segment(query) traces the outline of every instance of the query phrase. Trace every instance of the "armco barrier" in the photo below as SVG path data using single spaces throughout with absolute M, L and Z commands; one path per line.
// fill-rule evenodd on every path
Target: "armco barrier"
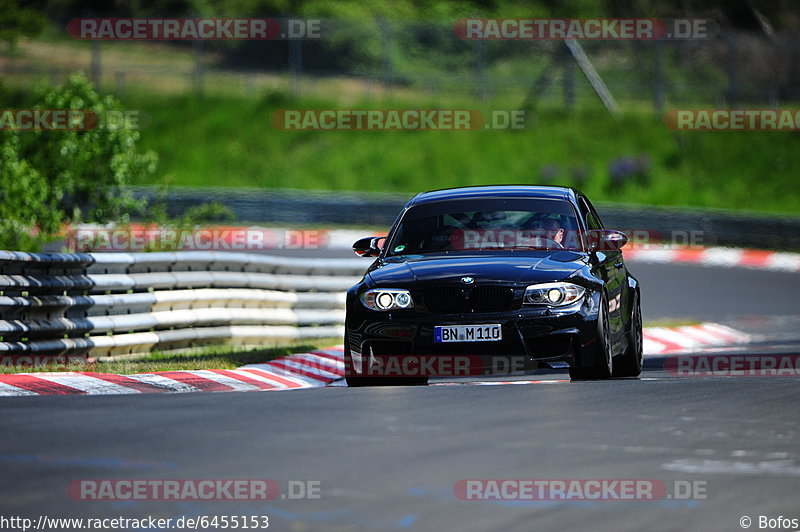
M 38 254 L 0 251 L 0 359 L 3 363 L 113 356 L 215 344 L 260 345 L 295 339 L 341 337 L 344 318 L 345 291 L 359 279 L 367 264 L 360 259 L 301 259 L 242 253 L 216 252 L 106 253 L 67 254 L 59 253 Z
M 388 228 L 413 194 L 371 193 L 216 187 L 193 188 L 189 187 L 176 187 L 168 193 L 166 208 L 170 216 L 178 217 L 190 207 L 201 205 L 209 201 L 217 201 L 227 206 L 234 215 L 235 223 L 279 224 L 368 225 Z M 800 218 L 757 215 L 722 210 L 597 203 L 596 207 L 606 227 L 624 230 L 643 230 L 667 236 L 676 232 L 685 234 L 700 233 L 702 240 L 692 244 L 707 246 L 718 246 L 784 250 L 800 250 Z M 138 186 L 131 188 L 134 196 L 154 201 L 160 197 L 156 187 Z

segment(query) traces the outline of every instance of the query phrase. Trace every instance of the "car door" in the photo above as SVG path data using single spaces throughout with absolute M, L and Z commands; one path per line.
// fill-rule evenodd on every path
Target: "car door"
M 611 332 L 616 344 L 624 331 L 624 316 L 622 312 L 623 304 L 622 300 L 627 292 L 624 288 L 626 280 L 624 264 L 621 250 L 603 248 L 595 251 L 597 260 L 594 270 L 594 274 L 605 282 L 608 299 Z M 588 229 L 600 230 L 604 229 L 602 222 L 593 206 L 585 196 L 580 196 L 579 201 L 579 207 Z

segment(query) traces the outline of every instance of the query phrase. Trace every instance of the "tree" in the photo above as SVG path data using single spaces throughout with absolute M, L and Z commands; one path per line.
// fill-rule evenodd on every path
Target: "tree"
M 19 155 L 19 139 L 15 134 L 3 132 L 0 138 L 0 248 L 12 250 L 35 250 L 46 234 L 54 233 L 58 229 L 60 218 L 55 210 L 49 208 L 47 184 L 41 174 Z
M 128 185 L 155 172 L 158 158 L 154 152 L 139 153 L 136 144 L 140 137 L 139 131 L 109 121 L 109 116 L 123 111 L 121 104 L 110 96 L 101 97 L 83 74 L 75 74 L 63 85 L 45 89 L 39 95 L 37 109 L 88 110 L 99 118 L 98 126 L 85 131 L 3 131 L 0 137 L 0 180 L 3 220 L 0 226 L 0 245 L 7 248 L 32 248 L 55 233 L 63 222 L 93 222 L 126 221 L 130 214 L 142 208 L 144 204 L 135 200 L 128 189 Z
M 14 49 L 18 40 L 22 36 L 34 36 L 39 34 L 48 22 L 45 16 L 33 8 L 21 8 L 19 0 L 3 0 L 0 4 L 0 41 L 4 41 L 8 44 L 9 48 Z

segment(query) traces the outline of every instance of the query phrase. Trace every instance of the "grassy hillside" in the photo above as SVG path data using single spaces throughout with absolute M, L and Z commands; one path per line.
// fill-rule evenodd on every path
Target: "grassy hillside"
M 661 117 L 643 107 L 613 118 L 595 102 L 582 101 L 572 113 L 558 108 L 545 108 L 529 114 L 528 129 L 516 131 L 326 132 L 293 132 L 274 129 L 269 118 L 278 109 L 327 108 L 412 108 L 475 109 L 474 101 L 424 100 L 424 96 L 403 96 L 407 99 L 362 101 L 354 105 L 311 98 L 297 101 L 278 91 L 262 91 L 258 98 L 218 95 L 202 97 L 156 92 L 138 92 L 138 87 L 122 98 L 123 106 L 143 112 L 140 148 L 156 150 L 161 161 L 151 183 L 179 186 L 216 186 L 400 192 L 409 194 L 434 188 L 487 183 L 530 183 L 574 185 L 596 200 L 657 205 L 710 207 L 759 212 L 800 214 L 800 188 L 796 170 L 800 165 L 800 134 L 793 132 L 674 132 L 666 128 Z M 0 97 L 8 108 L 32 106 L 32 91 L 0 86 Z M 481 110 L 513 110 L 519 101 L 482 103 Z
M 140 147 L 157 151 L 162 161 L 153 183 L 203 187 L 211 185 L 332 190 L 415 192 L 433 188 L 484 183 L 544 183 L 576 185 L 598 200 L 660 205 L 682 205 L 780 213 L 800 213 L 800 185 L 795 174 L 800 162 L 800 134 L 793 132 L 674 132 L 666 128 L 660 116 L 652 111 L 652 95 L 645 91 L 619 100 L 623 115 L 612 119 L 594 97 L 582 92 L 573 111 L 546 106 L 529 116 L 528 129 L 521 131 L 337 132 L 290 132 L 274 129 L 269 120 L 275 110 L 297 108 L 477 108 L 469 91 L 443 90 L 435 97 L 417 87 L 399 85 L 390 91 L 378 84 L 365 92 L 364 79 L 341 76 L 305 76 L 303 86 L 304 100 L 292 100 L 286 93 L 291 83 L 288 74 L 276 72 L 248 72 L 249 90 L 240 92 L 241 71 L 210 69 L 206 81 L 206 97 L 192 96 L 188 82 L 193 58 L 191 49 L 156 43 L 104 43 L 102 56 L 106 66 L 101 87 L 113 90 L 116 68 L 132 73 L 123 92 L 122 105 L 146 114 Z M 48 82 L 41 74 L 60 66 L 85 70 L 91 59 L 91 44 L 53 34 L 47 39 L 22 41 L 17 52 L 0 53 L 0 64 L 19 69 L 20 75 L 6 77 L 0 87 L 0 100 L 6 108 L 31 106 L 34 82 Z M 506 92 L 503 100 L 479 103 L 481 110 L 513 110 L 525 99 L 524 93 Z M 671 83 L 703 83 L 682 71 L 669 73 Z M 627 57 L 620 51 L 595 58 L 599 68 L 612 59 Z M 700 100 L 686 107 L 709 107 L 711 99 Z M 28 79 L 26 66 L 40 73 Z M 524 64 L 502 64 L 516 71 Z M 211 51 L 207 59 L 220 60 Z
M 612 118 L 602 109 L 589 108 L 569 113 L 556 109 L 536 112 L 525 131 L 335 132 L 288 132 L 274 129 L 269 118 L 276 109 L 343 107 L 332 101 L 290 101 L 277 92 L 255 99 L 148 95 L 144 97 L 130 97 L 123 103 L 146 112 L 149 124 L 142 132 L 142 147 L 157 150 L 161 159 L 159 179 L 174 185 L 199 186 L 213 185 L 342 190 L 414 192 L 434 188 L 485 183 L 546 183 L 576 185 L 598 200 L 664 205 L 687 205 L 782 213 L 800 212 L 800 190 L 795 170 L 800 166 L 800 135 L 786 132 L 694 132 L 678 134 L 667 129 L 659 116 L 645 111 Z M 418 101 L 386 103 L 361 102 L 363 108 L 475 108 L 466 103 Z M 508 109 L 513 107 L 496 104 L 487 108 Z

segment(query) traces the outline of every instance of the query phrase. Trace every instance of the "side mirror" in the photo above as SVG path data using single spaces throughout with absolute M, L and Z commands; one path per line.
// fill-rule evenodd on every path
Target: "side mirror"
M 589 246 L 591 251 L 609 251 L 620 250 L 628 241 L 628 236 L 619 231 L 613 230 L 589 230 L 587 233 Z
M 370 257 L 377 256 L 381 253 L 381 248 L 378 241 L 385 239 L 387 237 L 365 237 L 355 242 L 352 247 L 355 254 L 361 257 Z

